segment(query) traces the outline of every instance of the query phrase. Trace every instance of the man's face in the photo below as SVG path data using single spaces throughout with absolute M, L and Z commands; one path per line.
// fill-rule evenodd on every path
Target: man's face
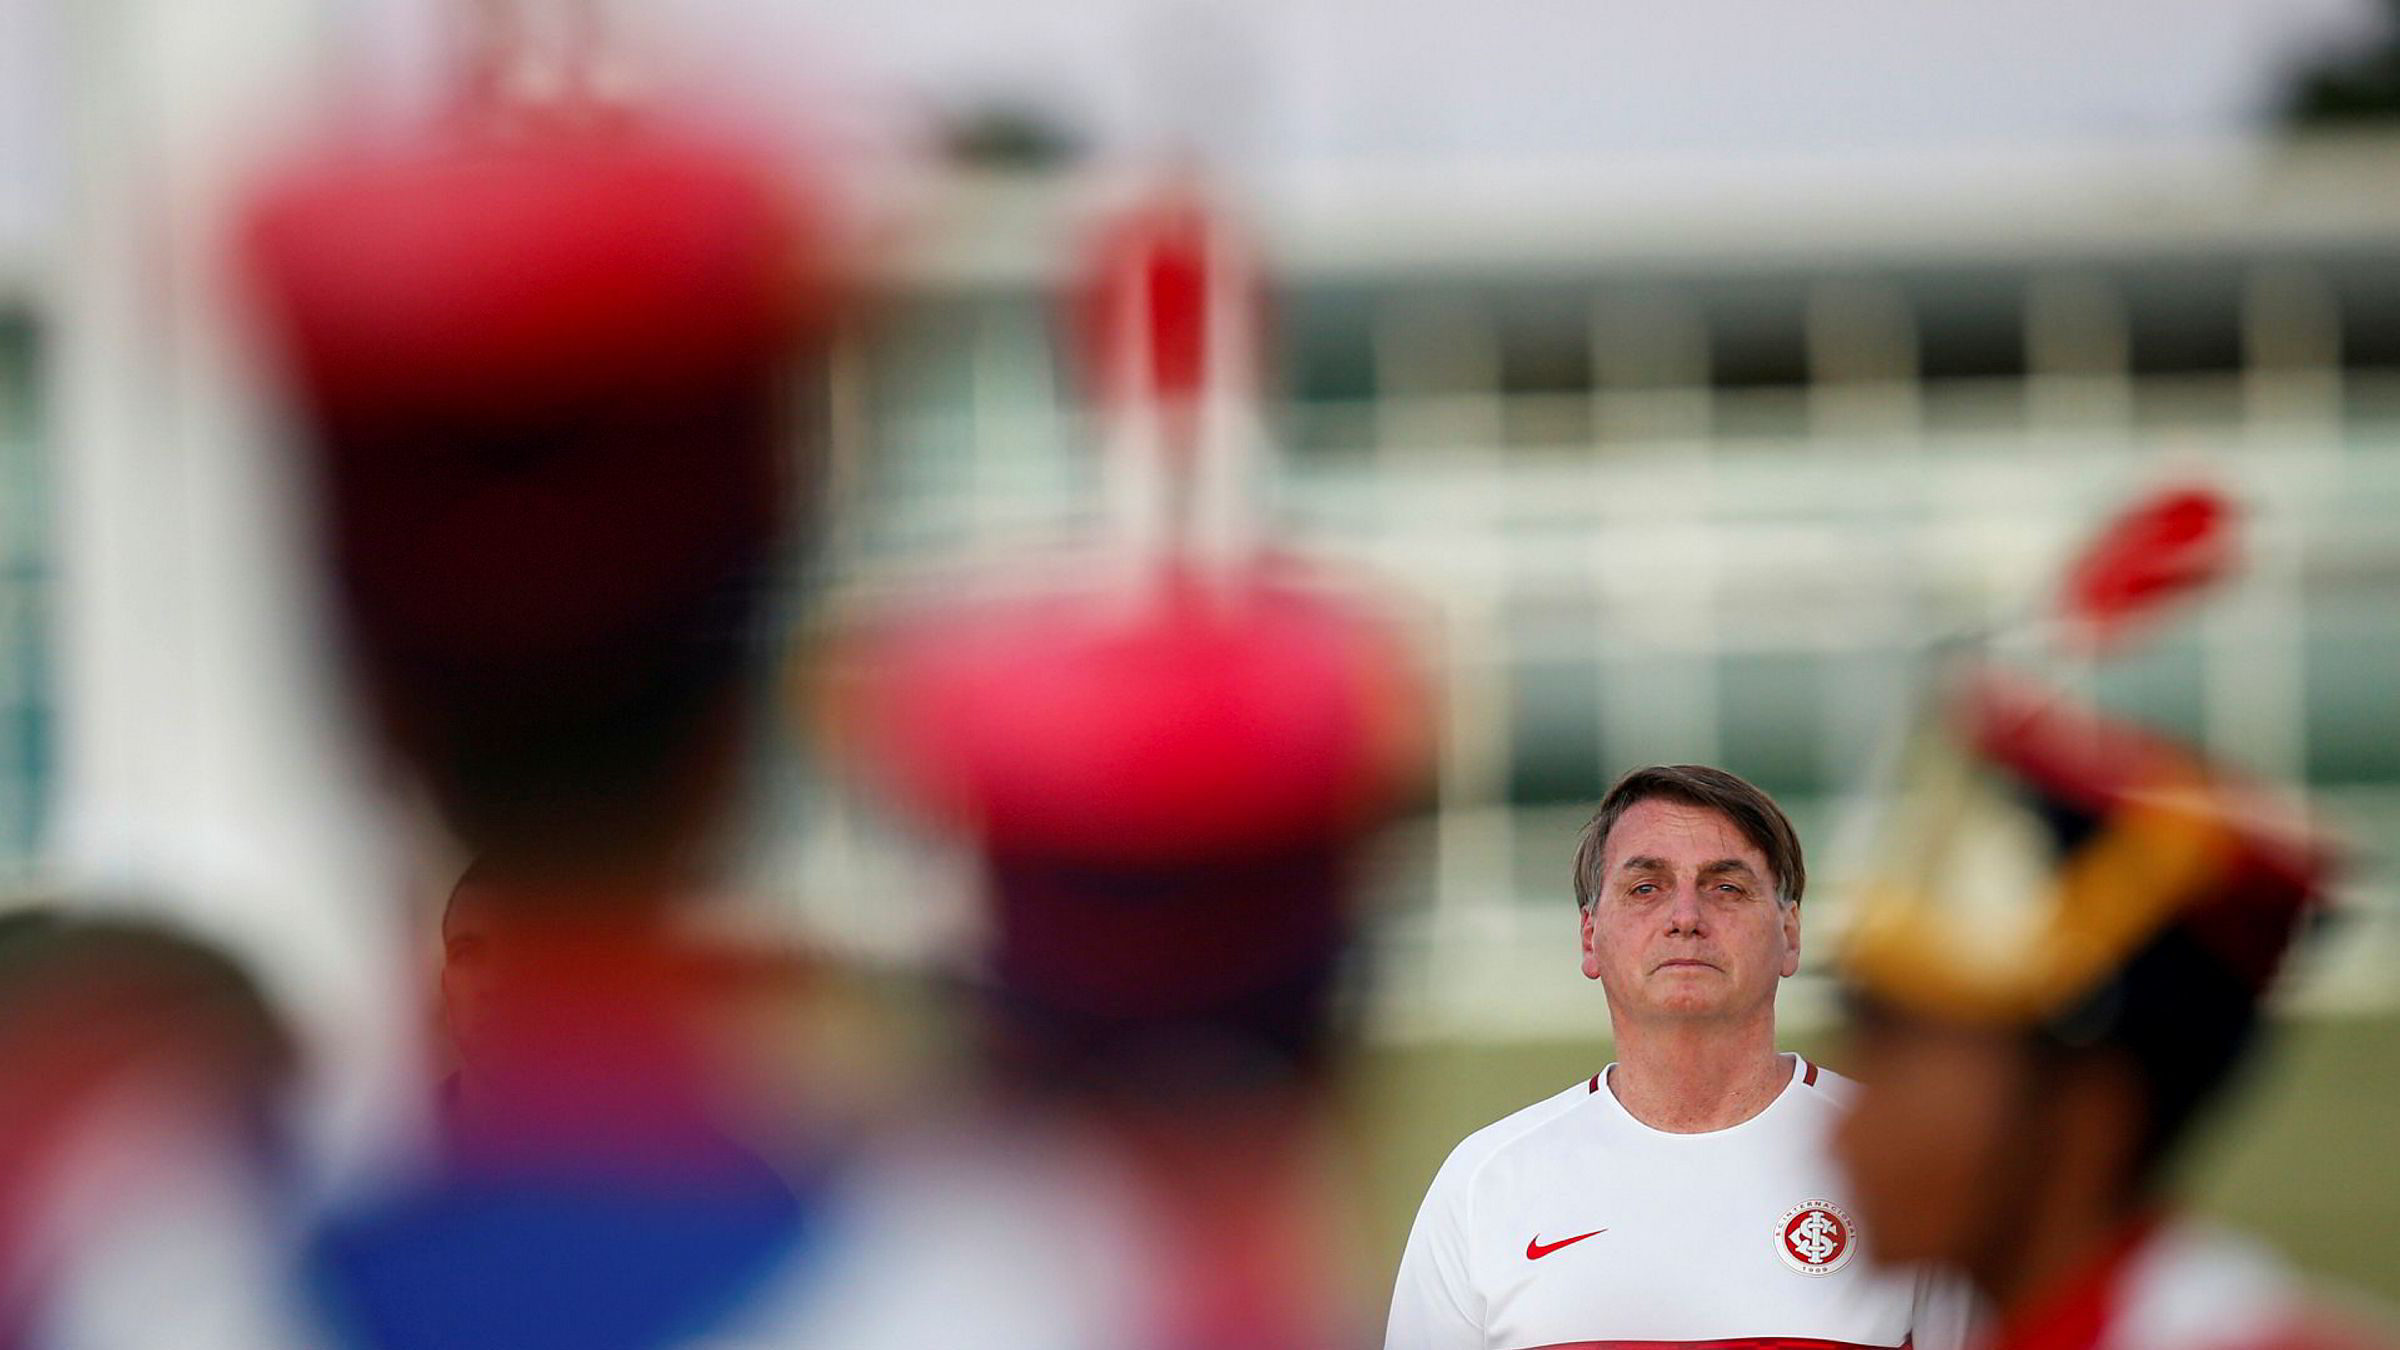
M 1638 801 L 1618 819 L 1606 840 L 1594 901 L 1581 915 L 1582 967 L 1586 977 L 1602 981 L 1614 1019 L 1737 1019 L 1770 1014 L 1779 980 L 1797 970 L 1800 946 L 1798 906 L 1780 904 L 1764 856 L 1725 815 L 1714 810 L 1661 799 Z
M 2008 1172 L 2003 1161 L 2019 1143 L 2028 1059 L 2020 1040 L 2005 1033 L 1952 1028 L 1929 1022 L 1878 1017 L 1866 1020 L 1853 1034 L 1849 1070 L 1860 1087 L 1833 1139 L 1832 1151 L 1846 1173 L 1879 1259 L 1892 1262 L 1968 1263 L 1992 1221 L 1988 1208 L 2016 1197 L 1995 1194 L 1996 1179 Z
M 465 885 L 448 902 L 441 920 L 443 956 L 440 979 L 443 1012 L 454 1049 L 462 1062 L 474 1068 L 486 1068 L 488 1029 L 493 1009 L 495 981 L 501 977 L 494 948 L 500 926 L 481 891 Z

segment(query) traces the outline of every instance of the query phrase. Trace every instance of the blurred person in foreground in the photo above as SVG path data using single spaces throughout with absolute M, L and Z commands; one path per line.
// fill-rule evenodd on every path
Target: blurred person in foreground
M 1759 789 L 1723 769 L 1682 764 L 1638 769 L 1612 785 L 1583 834 L 1574 864 L 1584 976 L 1602 983 L 1619 1059 L 1595 1075 L 1469 1136 L 1439 1170 L 1419 1211 L 1399 1271 L 1386 1340 L 1387 1350 L 1475 1350 L 1671 1342 L 1717 1346 L 1860 1346 L 1952 1350 L 1966 1339 L 1970 1303 L 1961 1287 L 1924 1273 L 1880 1271 L 1859 1253 L 1875 1237 L 1823 1147 L 1852 1085 L 1819 1066 L 1775 1048 L 1775 1001 L 1780 982 L 1798 969 L 1805 868 L 1800 843 L 1784 813 Z
M 2253 1350 L 2394 1344 L 2390 1334 L 2331 1316 L 2255 1245 L 2177 1216 L 2166 1184 L 2181 1147 L 2249 1054 L 2266 997 L 2297 929 L 2317 910 L 2329 854 L 2290 808 L 2150 733 L 2102 719 L 2020 679 L 1984 672 L 1960 682 L 1911 747 L 1908 777 L 1842 965 L 1854 1008 L 1858 1097 L 1834 1142 L 1883 1259 L 1936 1262 L 1964 1273 L 1994 1305 L 2000 1350 Z
M 858 1245 L 808 1342 L 867 1350 L 949 1344 L 970 1324 L 975 1345 L 1051 1350 L 1320 1350 L 1361 1340 L 1327 1087 L 1342 1044 L 1338 996 L 1355 922 L 1357 869 L 1377 827 L 1410 802 L 1426 776 L 1432 701 L 1394 595 L 1295 554 L 1244 497 L 1245 466 L 1266 449 L 1254 425 L 1262 278 L 1255 256 L 1194 183 L 1174 180 L 1108 224 L 1081 307 L 1092 349 L 1111 530 L 1080 538 L 1060 557 L 977 567 L 859 624 L 830 693 L 860 768 L 975 855 L 990 941 L 974 971 L 979 1060 L 933 1108 L 953 1127 L 898 1160 L 855 1206 L 884 1238 Z
M 83 904 L 37 904 L 0 914 L 0 1334 L 0 1347 L 160 1344 L 153 1309 L 125 1296 L 128 1289 L 176 1287 L 176 1345 L 229 1347 L 283 1344 L 291 1325 L 265 1291 L 276 1267 L 271 1197 L 290 1189 L 291 1157 L 283 1136 L 293 1086 L 294 1048 L 289 1033 L 250 974 L 215 947 L 150 920 L 101 913 Z
M 577 96 L 547 106 L 467 105 L 453 121 L 396 136 L 340 141 L 266 181 L 247 212 L 244 262 L 316 487 L 320 538 L 355 682 L 389 768 L 429 807 L 444 844 L 477 859 L 468 907 L 487 944 L 474 995 L 474 1109 L 453 1113 L 436 1157 L 318 1225 L 305 1254 L 315 1311 L 337 1343 L 382 1346 L 646 1347 L 684 1343 L 720 1324 L 789 1263 L 809 1260 L 817 1227 L 810 1158 L 778 1170 L 739 1140 L 722 1011 L 740 992 L 695 932 L 740 786 L 775 589 L 804 542 L 799 513 L 815 451 L 793 406 L 828 332 L 841 269 L 823 196 L 743 137 Z

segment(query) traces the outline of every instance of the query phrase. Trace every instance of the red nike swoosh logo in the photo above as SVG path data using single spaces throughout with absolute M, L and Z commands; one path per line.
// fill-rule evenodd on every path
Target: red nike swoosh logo
M 1538 1235 L 1529 1241 L 1526 1250 L 1526 1259 L 1536 1260 L 1595 1235 L 1609 1231 L 1603 1228 L 1543 1245 L 1539 1240 Z

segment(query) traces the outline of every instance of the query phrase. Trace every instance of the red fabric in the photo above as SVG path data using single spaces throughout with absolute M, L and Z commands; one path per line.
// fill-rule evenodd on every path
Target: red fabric
M 2091 1350 L 2108 1339 L 2124 1295 L 2121 1286 L 2127 1272 L 2161 1229 L 2157 1216 L 2146 1216 L 2128 1223 L 2092 1263 L 2014 1316 L 2009 1317 L 1986 1342 L 1983 1350 Z M 2296 1299 L 2286 1313 L 2257 1335 L 2205 1342 L 2210 1350 L 2391 1350 L 2391 1341 L 2386 1336 L 2323 1314 Z
M 2158 1228 L 2155 1217 L 2145 1217 L 2128 1223 L 2110 1242 L 2097 1259 L 2004 1321 L 1987 1343 L 1986 1350 L 2086 1350 L 2098 1344 L 2108 1329 L 2119 1300 L 2119 1284 L 2137 1255 L 2143 1250 Z
M 1529 1347 L 1525 1350 L 1888 1350 L 1888 1348 L 1818 1338 L 1763 1336 L 1687 1341 L 1596 1340 Z M 1905 1341 L 1897 1350 L 1908 1350 L 1910 1343 Z
M 267 183 L 248 217 L 248 270 L 316 438 L 337 565 L 368 628 L 409 649 L 479 666 L 553 656 L 631 634 L 758 550 L 780 517 L 784 486 L 779 398 L 790 344 L 817 317 L 808 302 L 827 270 L 815 222 L 756 156 L 694 137 L 583 134 L 500 142 L 448 137 L 342 150 Z
M 2046 687 L 1997 669 L 1977 672 L 1963 687 L 1958 708 L 1973 750 L 2056 802 L 2088 814 L 2100 816 L 2116 808 L 2128 794 L 2204 777 L 2205 769 L 2189 751 L 2171 740 L 2136 724 L 2107 717 Z

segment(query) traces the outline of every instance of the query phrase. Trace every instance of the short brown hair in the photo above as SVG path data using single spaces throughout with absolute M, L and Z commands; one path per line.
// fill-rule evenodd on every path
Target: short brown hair
M 1629 808 L 1644 800 L 1663 799 L 1716 811 L 1726 817 L 1765 858 L 1781 902 L 1797 905 L 1805 890 L 1805 866 L 1800 842 L 1786 815 L 1765 792 L 1731 772 L 1705 765 L 1652 765 L 1624 774 L 1611 786 L 1580 836 L 1574 863 L 1574 888 L 1579 907 L 1589 908 L 1596 897 L 1606 841 L 1615 824 Z

